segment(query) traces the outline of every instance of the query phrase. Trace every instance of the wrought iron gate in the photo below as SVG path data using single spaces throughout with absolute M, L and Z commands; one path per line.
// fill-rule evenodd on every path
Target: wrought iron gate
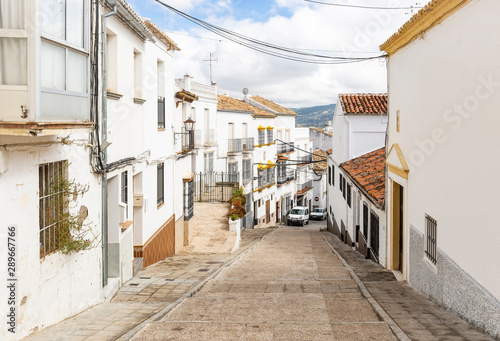
M 195 181 L 195 195 L 194 200 L 197 202 L 227 202 L 232 197 L 234 190 L 238 188 L 240 184 L 236 181 L 239 179 L 239 173 L 231 173 L 231 174 L 220 172 L 210 172 L 206 173 L 202 173 L 196 174 Z
M 377 259 L 378 261 L 379 257 L 379 217 L 372 211 L 371 210 L 370 221 L 370 243 L 371 249 L 374 255 Z

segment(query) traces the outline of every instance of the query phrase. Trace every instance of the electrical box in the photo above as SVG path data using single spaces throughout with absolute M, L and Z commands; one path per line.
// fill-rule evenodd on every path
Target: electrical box
M 8 170 L 9 156 L 9 152 L 4 150 L 0 150 L 0 173 L 4 173 Z
M 144 198 L 142 194 L 134 194 L 133 199 L 133 206 L 136 207 L 143 207 L 144 202 Z

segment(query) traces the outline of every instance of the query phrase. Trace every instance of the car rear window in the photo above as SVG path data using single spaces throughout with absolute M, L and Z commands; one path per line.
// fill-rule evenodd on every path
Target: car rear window
M 304 214 L 304 210 L 302 209 L 292 209 L 290 213 L 291 214 L 296 215 L 300 215 Z

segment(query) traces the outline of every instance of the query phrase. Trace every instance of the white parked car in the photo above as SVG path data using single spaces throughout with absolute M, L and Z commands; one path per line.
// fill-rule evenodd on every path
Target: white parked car
M 301 206 L 297 206 L 290 210 L 290 211 L 287 216 L 287 225 L 289 226 L 295 224 L 303 226 L 309 224 L 309 209 L 306 207 Z
M 327 210 L 324 208 L 314 208 L 312 212 L 310 214 L 310 219 L 315 220 L 325 220 L 327 216 Z

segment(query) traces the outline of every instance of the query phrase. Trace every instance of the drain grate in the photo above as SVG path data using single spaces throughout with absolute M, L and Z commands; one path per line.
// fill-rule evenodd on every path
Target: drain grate
M 139 277 L 139 279 L 151 279 L 151 277 Z
M 136 283 L 130 283 L 129 286 L 137 286 L 140 284 Z
M 209 269 L 199 269 L 198 272 L 205 272 L 209 271 Z
M 204 262 L 207 264 L 223 264 L 224 262 L 211 261 L 209 262 Z

